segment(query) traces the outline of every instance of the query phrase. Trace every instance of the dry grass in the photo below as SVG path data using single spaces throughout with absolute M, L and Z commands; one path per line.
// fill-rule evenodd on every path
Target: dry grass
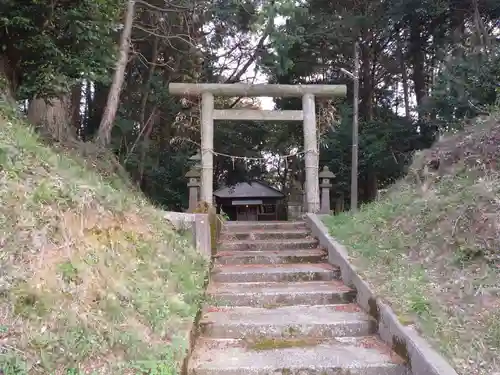
M 500 371 L 500 273 L 500 164 L 500 121 L 499 116 L 481 119 L 461 133 L 445 137 L 432 148 L 417 155 L 407 178 L 389 189 L 386 197 L 362 208 L 357 215 L 341 215 L 324 219 L 333 235 L 347 245 L 354 262 L 379 295 L 385 299 L 399 315 L 403 324 L 415 324 L 434 346 L 446 356 L 460 375 L 486 375 Z
M 187 239 L 177 234 L 164 221 L 161 214 L 142 197 L 124 186 L 119 180 L 113 181 L 86 167 L 84 162 L 43 145 L 27 125 L 2 109 L 0 121 L 0 368 L 4 374 L 177 374 L 187 344 L 184 327 L 194 319 L 201 298 L 206 271 L 205 261 L 194 250 Z

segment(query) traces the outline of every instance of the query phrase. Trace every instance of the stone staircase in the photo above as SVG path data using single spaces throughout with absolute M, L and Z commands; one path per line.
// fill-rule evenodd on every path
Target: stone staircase
M 355 304 L 356 292 L 340 282 L 340 269 L 327 263 L 326 252 L 320 248 L 317 240 L 311 237 L 304 222 L 232 222 L 225 225 L 207 292 L 211 301 L 203 310 L 200 322 L 200 333 L 188 364 L 188 375 L 266 375 L 270 374 L 297 375 L 405 375 L 409 373 L 403 360 L 377 338 L 375 321 Z

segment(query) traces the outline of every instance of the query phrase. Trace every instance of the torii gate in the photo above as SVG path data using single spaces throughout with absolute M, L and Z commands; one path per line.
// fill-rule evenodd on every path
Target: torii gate
M 345 85 L 290 85 L 268 84 L 204 84 L 170 83 L 169 88 L 170 94 L 178 96 L 201 96 L 201 150 L 202 160 L 200 201 L 213 205 L 213 154 L 214 120 L 248 120 L 271 121 L 303 121 L 306 177 L 305 190 L 307 205 L 306 210 L 310 213 L 316 213 L 320 210 L 319 179 L 318 173 L 319 165 L 319 153 L 317 143 L 317 135 L 315 97 L 345 97 L 347 89 Z M 277 111 L 246 109 L 214 109 L 214 95 L 226 97 L 302 97 L 302 110 L 293 110 Z

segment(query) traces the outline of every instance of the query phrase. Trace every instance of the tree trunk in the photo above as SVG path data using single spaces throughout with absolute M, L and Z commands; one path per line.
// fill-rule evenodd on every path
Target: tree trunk
M 144 134 L 144 138 L 141 150 L 139 162 L 139 171 L 138 184 L 137 184 L 141 189 L 144 185 L 144 176 L 146 164 L 146 159 L 147 151 L 149 150 L 150 140 L 154 124 L 157 122 L 158 112 L 156 106 L 153 110 L 151 115 L 147 123 L 143 125 Z
M 340 195 L 340 196 L 335 199 L 335 214 L 339 214 L 345 211 L 345 199 L 343 194 Z
M 474 9 L 474 21 L 476 40 L 475 45 L 473 48 L 475 53 L 479 53 L 482 51 L 487 54 L 490 42 L 489 40 L 489 36 L 483 21 L 481 17 L 479 9 L 478 0 L 472 0 L 472 4 Z
M 366 199 L 370 202 L 375 200 L 377 196 L 378 188 L 377 174 L 374 172 L 369 172 L 367 177 L 367 181 L 366 188 L 367 188 L 366 195 Z
M 15 94 L 16 87 L 16 83 L 14 77 L 14 73 L 11 67 L 11 65 L 7 57 L 0 55 L 0 101 L 4 101 L 14 106 L 16 105 Z
M 87 80 L 84 85 L 85 89 L 85 109 L 82 123 L 79 135 L 82 139 L 86 142 L 92 118 L 92 106 L 93 98 L 91 90 L 91 81 Z
M 153 43 L 151 60 L 150 64 L 144 83 L 143 87 L 140 107 L 140 111 L 139 120 L 141 127 L 144 127 L 145 125 L 146 110 L 150 91 L 150 83 L 155 71 L 156 64 L 158 57 L 158 50 L 159 38 L 156 36 Z
M 410 112 L 409 95 L 408 78 L 403 51 L 403 45 L 400 39 L 399 34 L 397 37 L 398 45 L 397 47 L 402 79 L 403 91 L 405 111 L 405 115 L 407 119 L 410 119 Z
M 463 42 L 465 30 L 466 11 L 457 4 L 452 11 L 451 16 L 451 44 L 454 48 L 451 54 L 445 59 L 448 63 L 454 58 L 459 58 L 463 57 L 465 50 Z
M 359 112 L 362 118 L 369 120 L 373 119 L 373 91 L 372 70 L 372 66 L 370 56 L 370 50 L 368 46 L 362 45 L 360 49 L 361 51 L 361 60 L 360 101 Z
M 74 129 L 71 125 L 71 100 L 70 93 L 59 97 L 48 100 L 37 98 L 32 99 L 29 103 L 27 116 L 29 121 L 36 126 L 40 128 L 41 132 L 45 135 L 59 141 L 62 141 L 73 138 L 75 134 Z
M 88 81 L 87 90 L 86 94 L 88 99 L 88 116 L 83 135 L 85 141 L 91 140 L 94 136 L 99 128 L 99 125 L 103 116 L 104 111 L 106 107 L 107 98 L 111 87 L 98 82 L 94 83 Z M 94 88 L 93 95 L 91 89 L 92 83 Z
M 155 71 L 156 64 L 158 57 L 159 38 L 155 36 L 152 48 L 151 59 L 147 74 L 143 84 L 139 116 L 139 122 L 141 129 L 141 134 L 144 133 L 144 138 L 141 147 L 138 170 L 137 185 L 140 188 L 145 187 L 144 182 L 144 178 L 146 159 L 146 155 L 149 148 L 151 134 L 155 123 L 156 123 L 157 109 L 153 108 L 149 119 L 146 123 L 146 112 L 148 100 L 150 92 L 150 83 Z
M 82 84 L 78 82 L 73 88 L 71 92 L 71 123 L 74 129 L 76 134 L 80 134 L 81 128 L 81 108 L 82 88 Z
M 359 199 L 358 195 L 359 189 L 358 183 L 359 177 L 359 168 L 358 156 L 359 150 L 358 146 L 359 126 L 358 122 L 359 112 L 358 106 L 359 98 L 360 69 L 359 62 L 359 44 L 357 41 L 354 46 L 354 61 L 355 65 L 354 74 L 354 92 L 353 115 L 352 138 L 351 180 L 351 187 L 350 208 L 351 212 L 357 212 Z
M 128 0 L 127 10 L 125 20 L 124 28 L 121 37 L 119 58 L 117 62 L 111 88 L 108 97 L 107 103 L 99 128 L 96 140 L 99 143 L 103 146 L 108 146 L 111 141 L 111 134 L 118 107 L 120 95 L 124 79 L 125 71 L 127 65 L 129 53 L 131 35 L 135 9 L 135 0 Z
M 289 173 L 289 168 L 287 167 L 287 163 L 286 161 L 285 166 L 283 169 L 283 175 L 282 175 L 280 180 L 283 191 L 283 192 L 287 197 L 290 190 L 290 187 L 288 183 L 287 184 Z M 281 170 L 281 168 L 278 169 Z
M 418 106 L 422 105 L 426 96 L 426 86 L 425 63 L 425 59 L 424 42 L 422 34 L 422 22 L 417 19 L 412 22 L 410 36 L 410 56 L 413 67 L 412 78 L 414 82 L 414 87 L 417 104 Z

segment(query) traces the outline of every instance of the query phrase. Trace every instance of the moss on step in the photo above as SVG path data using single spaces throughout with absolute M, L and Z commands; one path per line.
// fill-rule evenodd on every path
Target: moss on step
M 268 350 L 288 348 L 303 347 L 316 346 L 320 341 L 316 338 L 262 338 L 252 342 L 248 342 L 248 347 L 253 350 Z
M 276 309 L 281 307 L 285 305 L 283 305 L 278 303 L 264 303 L 263 306 L 263 308 L 268 309 Z
M 415 319 L 411 316 L 407 314 L 397 314 L 397 317 L 400 323 L 403 325 L 407 326 L 415 323 Z

